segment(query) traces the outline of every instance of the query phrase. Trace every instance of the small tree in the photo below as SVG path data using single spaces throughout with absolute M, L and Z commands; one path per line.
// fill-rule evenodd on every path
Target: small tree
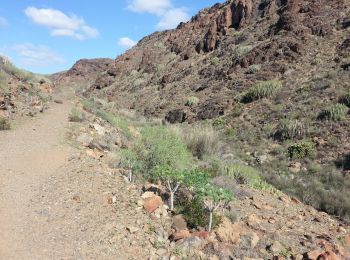
M 209 221 L 208 230 L 210 233 L 212 229 L 213 217 L 214 212 L 221 207 L 222 207 L 233 199 L 233 194 L 231 191 L 221 188 L 210 185 L 212 184 L 207 184 L 199 190 L 199 194 L 203 199 L 204 204 L 206 208 L 209 212 Z
M 129 149 L 124 149 L 126 150 L 122 150 L 121 154 L 123 158 L 122 159 L 122 163 L 125 168 L 126 166 L 129 171 L 128 178 L 129 182 L 134 182 L 136 177 L 135 174 L 135 173 L 140 171 L 142 168 L 142 164 L 138 157 L 136 153 Z
M 175 194 L 178 190 L 180 186 L 183 182 L 185 180 L 185 176 L 186 172 L 178 170 L 168 165 L 162 165 L 156 167 L 152 174 L 154 178 L 164 181 L 166 184 L 167 189 L 169 190 L 170 196 L 170 210 L 173 211 L 174 209 L 174 202 Z

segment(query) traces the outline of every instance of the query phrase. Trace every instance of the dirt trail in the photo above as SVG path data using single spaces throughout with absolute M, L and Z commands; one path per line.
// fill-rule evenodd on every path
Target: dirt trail
M 35 216 L 32 211 L 32 198 L 39 190 L 41 182 L 63 165 L 69 156 L 71 149 L 65 142 L 65 134 L 68 123 L 67 118 L 72 105 L 69 101 L 62 104 L 52 104 L 49 110 L 32 120 L 26 120 L 9 132 L 0 132 L 0 247 L 0 259 L 35 259 L 33 253 L 37 248 L 28 247 L 30 241 L 34 239 L 33 234 L 40 234 L 40 226 L 33 226 Z
M 152 245 L 156 239 L 157 233 L 147 234 L 144 230 L 158 230 L 162 225 L 151 220 L 141 207 L 134 204 L 140 197 L 139 191 L 132 186 L 127 187 L 124 179 L 119 173 L 115 172 L 96 158 L 87 155 L 85 148 L 68 146 L 66 135 L 76 126 L 79 133 L 79 127 L 87 127 L 84 123 L 80 125 L 68 122 L 68 116 L 73 105 L 73 101 L 64 101 L 64 104 L 52 104 L 49 110 L 32 120 L 27 120 L 8 132 L 0 132 L 0 260 L 13 260 L 100 259 L 147 259 L 156 252 Z M 111 196 L 115 196 L 118 200 L 113 206 L 108 203 Z M 59 99 L 69 100 L 69 93 Z M 130 227 L 139 232 L 130 232 Z M 164 232 L 160 228 L 158 233 Z

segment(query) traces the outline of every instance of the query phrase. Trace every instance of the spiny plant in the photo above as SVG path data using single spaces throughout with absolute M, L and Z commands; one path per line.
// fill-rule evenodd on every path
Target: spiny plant
M 345 119 L 347 114 L 349 110 L 349 108 L 344 104 L 337 103 L 337 104 L 332 105 L 323 111 L 320 116 L 321 118 L 334 121 L 340 121 Z
M 248 92 L 243 95 L 242 100 L 243 103 L 248 103 L 264 98 L 270 97 L 274 95 L 277 91 L 279 89 L 282 87 L 282 83 L 280 81 L 274 80 L 269 80 L 271 81 L 266 81 L 258 83 L 248 90 Z
M 189 96 L 186 102 L 186 106 L 192 107 L 193 106 L 197 105 L 199 101 L 199 99 L 197 97 L 193 96 L 190 97 Z
M 275 131 L 273 135 L 274 135 L 275 138 L 283 141 L 283 140 L 299 138 L 304 136 L 307 132 L 307 128 L 302 122 L 298 120 L 282 119 L 277 126 Z

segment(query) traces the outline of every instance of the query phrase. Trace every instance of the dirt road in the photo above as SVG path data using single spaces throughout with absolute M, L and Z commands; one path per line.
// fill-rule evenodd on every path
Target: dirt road
M 64 165 L 72 149 L 65 142 L 65 134 L 68 123 L 68 115 L 72 105 L 68 101 L 64 104 L 52 104 L 51 108 L 43 114 L 32 120 L 27 120 L 9 132 L 0 132 L 0 259 L 30 259 L 33 257 L 32 253 L 36 248 L 27 247 L 34 238 L 32 234 L 40 234 L 40 227 L 33 227 L 33 215 L 31 201 L 33 197 L 39 190 L 41 182 L 46 179 L 60 167 Z M 37 230 L 30 230 L 33 228 Z

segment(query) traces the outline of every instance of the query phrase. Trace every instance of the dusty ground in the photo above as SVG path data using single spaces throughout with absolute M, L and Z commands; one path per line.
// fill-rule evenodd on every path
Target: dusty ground
M 141 210 L 129 204 L 132 200 L 137 201 L 137 195 L 134 189 L 125 190 L 125 183 L 121 177 L 103 169 L 94 159 L 86 156 L 84 151 L 77 150 L 68 145 L 65 136 L 69 128 L 68 116 L 73 103 L 67 100 L 63 104 L 51 104 L 51 109 L 32 120 L 28 120 L 17 125 L 12 131 L 0 132 L 0 259 L 122 259 L 133 259 L 144 258 L 150 254 L 151 244 L 148 239 L 139 236 L 139 231 L 132 234 L 127 230 L 132 226 L 136 230 L 141 230 L 148 221 L 148 216 Z M 113 191 L 118 197 L 117 205 L 118 212 L 108 204 L 108 200 L 112 195 Z

